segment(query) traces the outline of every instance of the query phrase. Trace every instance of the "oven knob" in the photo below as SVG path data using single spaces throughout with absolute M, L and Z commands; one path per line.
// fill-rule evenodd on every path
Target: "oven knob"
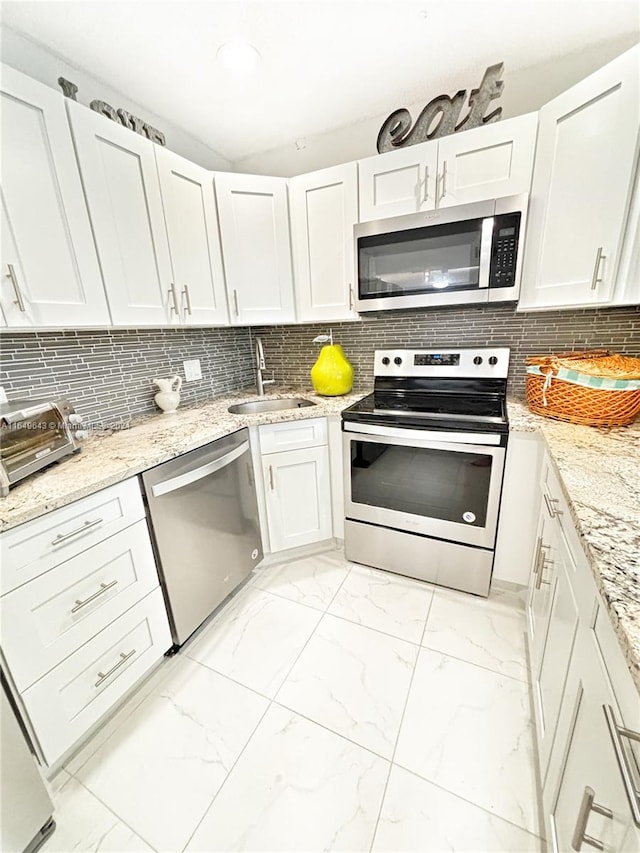
M 483 360 L 481 356 L 477 356 L 473 358 L 473 362 L 475 365 L 479 365 L 482 364 Z
M 495 366 L 498 362 L 498 358 L 496 356 L 493 356 L 489 357 L 488 361 L 491 366 Z
M 382 358 L 382 364 L 386 366 L 390 364 L 390 360 L 389 357 L 386 356 Z
M 402 364 L 402 358 L 397 356 L 394 359 L 394 363 L 399 366 L 400 365 Z

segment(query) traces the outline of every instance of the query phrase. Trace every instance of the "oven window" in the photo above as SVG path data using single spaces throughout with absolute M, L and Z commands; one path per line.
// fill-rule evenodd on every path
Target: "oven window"
M 386 444 L 351 440 L 351 482 L 352 502 L 430 518 L 481 527 L 485 527 L 493 459 L 489 454 L 390 445 Z
M 482 218 L 443 225 L 436 225 L 381 235 L 358 238 L 359 295 L 361 299 L 401 296 L 463 290 L 473 290 L 479 288 Z
M 0 419 L 0 458 L 9 477 L 25 466 L 45 457 L 69 443 L 60 415 L 55 409 L 47 409 L 14 423 L 7 423 L 5 419 Z

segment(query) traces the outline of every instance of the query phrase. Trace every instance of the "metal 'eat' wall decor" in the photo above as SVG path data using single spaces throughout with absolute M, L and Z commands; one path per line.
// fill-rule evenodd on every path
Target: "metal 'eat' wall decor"
M 152 126 L 122 108 L 116 109 L 106 102 L 96 99 L 91 101 L 89 105 L 91 109 L 147 138 L 156 143 L 164 146 L 166 144 L 164 134 Z M 76 95 L 78 91 L 78 86 L 63 77 L 59 77 L 57 81 L 66 97 L 77 101 Z
M 464 130 L 481 126 L 499 120 L 502 113 L 502 106 L 487 115 L 485 113 L 491 101 L 501 96 L 505 83 L 500 79 L 505 65 L 501 62 L 486 69 L 479 88 L 471 90 L 468 104 L 469 110 L 466 116 L 460 121 L 460 116 L 468 90 L 459 90 L 453 97 L 441 95 L 431 100 L 421 112 L 413 126 L 410 112 L 405 108 L 395 110 L 384 122 L 379 132 L 377 140 L 377 151 L 380 153 L 423 142 Z

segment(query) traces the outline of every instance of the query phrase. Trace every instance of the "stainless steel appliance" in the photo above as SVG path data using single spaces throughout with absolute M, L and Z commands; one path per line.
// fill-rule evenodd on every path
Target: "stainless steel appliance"
M 74 435 L 74 431 L 82 422 L 69 401 L 65 400 L 19 400 L 0 404 L 0 496 L 5 497 L 16 483 L 67 455 L 81 451 Z
M 489 594 L 508 431 L 506 408 L 506 382 L 510 351 L 505 348 L 375 351 L 375 392 L 342 412 L 345 489 L 345 552 L 349 560 L 481 595 Z
M 142 476 L 164 591 L 176 646 L 183 644 L 211 613 L 255 567 L 263 557 L 254 477 L 249 442 L 249 431 L 245 428 L 147 471 Z
M 357 262 L 356 279 L 358 283 L 356 305 L 359 312 L 453 304 L 518 300 L 522 262 L 521 239 L 525 231 L 528 196 L 523 194 L 489 201 L 419 213 L 356 225 L 354 229 Z
M 33 853 L 55 830 L 55 823 L 52 818 L 53 804 L 38 771 L 34 758 L 30 751 L 15 713 L 7 695 L 4 682 L 0 687 L 0 849 L 6 853 Z

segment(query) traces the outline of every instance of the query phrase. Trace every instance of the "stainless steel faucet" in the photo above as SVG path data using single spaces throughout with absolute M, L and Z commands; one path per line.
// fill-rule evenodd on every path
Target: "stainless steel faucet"
M 272 371 L 272 378 L 268 380 L 263 379 L 262 373 L 266 368 L 264 356 L 263 345 L 260 337 L 256 337 L 255 344 L 256 367 L 257 385 L 257 392 L 258 396 L 264 396 L 264 385 L 275 384 Z

